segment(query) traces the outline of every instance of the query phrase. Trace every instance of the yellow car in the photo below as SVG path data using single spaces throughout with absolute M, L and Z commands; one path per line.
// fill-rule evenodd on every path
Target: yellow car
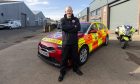
M 109 40 L 109 36 L 108 29 L 104 24 L 95 22 L 91 23 L 87 22 L 83 22 L 79 23 L 81 24 L 81 29 L 78 33 L 78 39 L 79 37 L 78 46 L 78 50 L 80 63 L 81 65 L 85 63 L 86 63 L 87 59 L 88 59 L 89 53 L 90 53 L 103 44 L 106 45 L 107 45 Z M 62 57 L 61 58 L 62 52 L 62 33 L 61 31 L 57 31 L 59 32 L 52 33 L 49 35 L 43 38 L 39 44 L 38 45 L 38 56 L 42 58 L 43 60 L 52 64 L 56 66 L 60 66 L 60 64 Z

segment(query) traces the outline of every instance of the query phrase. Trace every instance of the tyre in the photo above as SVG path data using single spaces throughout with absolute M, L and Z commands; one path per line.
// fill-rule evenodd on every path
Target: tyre
M 79 64 L 82 65 L 86 63 L 88 58 L 89 50 L 87 46 L 84 46 L 80 49 L 79 54 Z
M 9 25 L 9 29 L 12 29 L 11 25 L 10 27 Z
M 121 43 L 121 47 L 122 49 L 126 49 L 128 43 L 129 42 L 125 41 Z
M 17 28 L 21 29 L 23 27 L 20 26 Z
M 106 36 L 104 45 L 107 46 L 109 42 L 109 36 Z

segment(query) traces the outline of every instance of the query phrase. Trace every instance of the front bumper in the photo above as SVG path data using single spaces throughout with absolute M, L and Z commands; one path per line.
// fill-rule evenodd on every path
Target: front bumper
M 9 26 L 0 26 L 0 29 L 9 28 Z
M 43 55 L 38 52 L 38 56 L 45 62 L 53 65 L 60 68 L 60 64 L 56 59 L 51 57 L 47 57 Z
M 5 28 L 5 26 L 1 25 L 0 24 L 0 29 Z

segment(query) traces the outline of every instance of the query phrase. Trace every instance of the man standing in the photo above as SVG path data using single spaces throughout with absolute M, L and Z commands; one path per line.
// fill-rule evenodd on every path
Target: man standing
M 74 17 L 72 7 L 68 6 L 67 8 L 66 6 L 65 13 L 64 17 L 61 19 L 62 35 L 62 62 L 61 66 L 60 75 L 58 79 L 58 81 L 62 81 L 66 73 L 66 71 L 68 63 L 68 59 L 71 58 L 73 63 L 73 71 L 77 73 L 79 75 L 83 75 L 83 74 L 79 69 L 79 65 L 78 50 L 78 30 L 79 32 L 81 27 L 78 19 L 79 18 Z

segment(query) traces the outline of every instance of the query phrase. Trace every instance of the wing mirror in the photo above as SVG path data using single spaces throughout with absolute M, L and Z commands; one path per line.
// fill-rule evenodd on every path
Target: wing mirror
M 97 33 L 97 30 L 90 30 L 89 33 Z

